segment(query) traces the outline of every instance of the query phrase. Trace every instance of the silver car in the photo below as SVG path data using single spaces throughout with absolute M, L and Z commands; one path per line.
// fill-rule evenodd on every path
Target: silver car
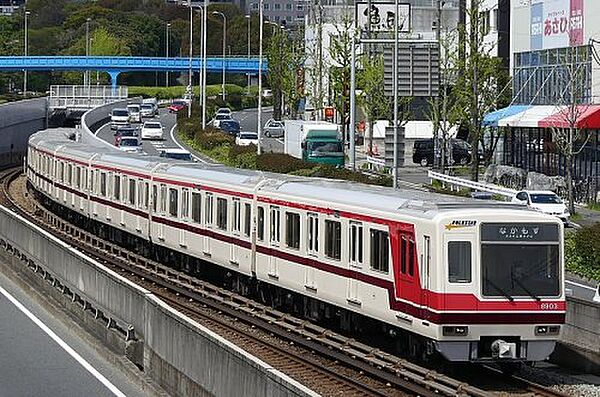
M 268 137 L 279 138 L 283 137 L 284 135 L 284 124 L 282 121 L 278 121 L 273 119 L 269 119 L 265 125 L 263 129 L 263 134 Z

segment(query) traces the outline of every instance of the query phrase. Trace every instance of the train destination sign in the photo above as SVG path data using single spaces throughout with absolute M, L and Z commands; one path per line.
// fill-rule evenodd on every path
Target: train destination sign
M 558 225 L 550 224 L 512 223 L 487 223 L 481 225 L 481 241 L 488 241 L 559 241 Z

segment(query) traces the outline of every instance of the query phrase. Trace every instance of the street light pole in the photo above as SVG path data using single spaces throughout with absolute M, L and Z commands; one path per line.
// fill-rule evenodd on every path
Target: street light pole
M 356 44 L 354 39 L 352 39 L 351 50 L 351 71 L 350 80 L 350 119 L 349 123 L 350 133 L 350 165 L 353 172 L 355 169 L 356 158 L 355 157 L 355 135 L 356 113 L 356 97 L 355 93 L 356 89 Z
M 28 16 L 30 15 L 30 11 L 25 11 L 24 27 L 25 31 L 24 44 L 24 54 L 26 58 L 28 55 Z M 27 88 L 27 83 L 28 73 L 26 68 L 24 71 L 23 96 L 26 96 Z
M 208 12 L 209 0 L 204 0 L 203 26 L 202 39 L 202 53 L 203 57 L 202 68 L 202 122 L 202 128 L 205 129 L 206 127 L 206 74 L 207 70 L 206 66 L 207 60 L 207 18 Z
M 200 110 L 203 106 L 203 92 L 202 94 L 203 80 L 202 70 L 199 65 L 199 87 L 198 105 Z M 202 38 L 204 27 L 201 23 L 200 25 L 200 35 L 198 35 Z M 202 39 L 200 42 L 200 55 L 202 55 L 204 46 L 203 47 Z M 204 7 L 202 6 L 198 6 L 199 9 L 201 13 L 204 13 Z M 202 15 L 201 18 L 203 17 Z
M 393 93 L 394 97 L 393 126 L 393 132 L 394 136 L 393 145 L 393 188 L 397 190 L 398 184 L 398 51 L 399 47 L 398 38 L 398 23 L 399 1 L 395 0 L 395 11 L 394 34 L 394 43 L 393 66 Z
M 192 99 L 191 95 L 192 81 L 192 63 L 193 51 L 192 47 L 193 41 L 193 10 L 191 0 L 189 0 L 189 59 L 189 66 L 188 71 L 189 75 L 188 80 L 188 86 L 186 91 L 189 93 L 188 117 L 191 117 L 192 107 Z
M 247 53 L 248 59 L 250 58 L 251 54 L 251 29 L 250 31 L 251 25 L 251 15 L 245 15 L 245 16 L 247 20 Z M 251 77 L 250 73 L 247 73 L 247 95 L 250 96 L 250 91 Z
M 222 65 L 222 100 L 225 101 L 225 67 L 226 45 L 226 16 L 224 13 L 217 11 L 213 11 L 212 14 L 215 15 L 220 15 L 223 19 L 223 31 L 222 52 L 223 56 Z
M 168 61 L 169 58 L 169 48 L 170 36 L 169 32 L 171 25 L 171 23 L 167 23 L 166 26 L 166 32 L 165 36 L 166 40 L 166 51 L 165 56 Z M 169 72 L 167 69 L 165 77 L 165 83 L 166 87 L 169 87 Z
M 262 113 L 262 81 L 263 49 L 263 41 L 264 9 L 264 0 L 259 0 L 259 50 L 258 85 L 258 101 L 257 124 L 257 136 L 258 138 L 257 153 L 259 156 L 262 152 L 261 147 Z
M 92 18 L 87 18 L 86 21 L 86 57 L 89 57 L 90 53 L 89 29 L 89 25 Z M 89 70 L 85 69 L 87 70 L 84 73 L 84 86 L 89 89 L 88 90 L 89 92 L 90 80 L 90 75 Z

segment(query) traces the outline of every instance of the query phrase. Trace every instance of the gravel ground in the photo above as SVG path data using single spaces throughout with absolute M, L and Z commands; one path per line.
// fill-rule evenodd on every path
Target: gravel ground
M 600 376 L 591 374 L 582 374 L 570 372 L 568 370 L 549 363 L 542 363 L 533 368 L 527 367 L 523 368 L 518 374 L 524 378 L 576 397 L 600 397 Z

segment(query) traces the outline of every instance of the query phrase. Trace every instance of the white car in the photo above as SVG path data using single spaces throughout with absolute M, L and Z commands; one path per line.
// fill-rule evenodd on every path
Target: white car
M 596 290 L 593 299 L 594 302 L 600 303 L 600 283 L 599 283 L 596 288 Z
M 156 111 L 154 105 L 150 103 L 143 103 L 140 107 L 140 109 L 141 117 L 146 118 L 154 118 Z
M 222 114 L 229 115 L 231 117 L 232 112 L 231 109 L 227 108 L 220 108 L 216 111 L 216 115 Z
M 130 116 L 128 110 L 124 108 L 115 108 L 109 113 L 111 126 L 111 130 L 115 130 L 120 127 L 129 126 L 129 118 Z
M 526 205 L 530 208 L 546 214 L 553 215 L 559 217 L 564 223 L 568 223 L 568 219 L 570 216 L 569 210 L 561 198 L 552 191 L 519 191 L 511 201 L 518 204 Z
M 181 160 L 191 161 L 194 159 L 193 158 L 190 152 L 184 149 L 176 148 L 167 148 L 160 151 L 160 157 L 168 158 L 172 159 Z
M 141 113 L 140 105 L 136 104 L 131 104 L 126 106 L 129 113 L 130 121 L 140 123 L 142 118 Z
M 161 122 L 155 121 L 146 121 L 143 125 L 141 131 L 141 139 L 156 139 L 163 140 L 164 128 Z
M 237 137 L 235 141 L 236 145 L 244 146 L 248 146 L 252 144 L 258 146 L 258 134 L 254 132 L 240 132 Z
M 220 122 L 223 120 L 231 120 L 231 114 L 221 113 L 217 113 L 213 121 L 213 125 L 215 128 L 219 128 L 220 126 Z
M 138 153 L 142 151 L 142 148 L 140 140 L 136 137 L 126 136 L 120 138 L 119 143 L 119 149 L 125 152 L 132 153 Z

